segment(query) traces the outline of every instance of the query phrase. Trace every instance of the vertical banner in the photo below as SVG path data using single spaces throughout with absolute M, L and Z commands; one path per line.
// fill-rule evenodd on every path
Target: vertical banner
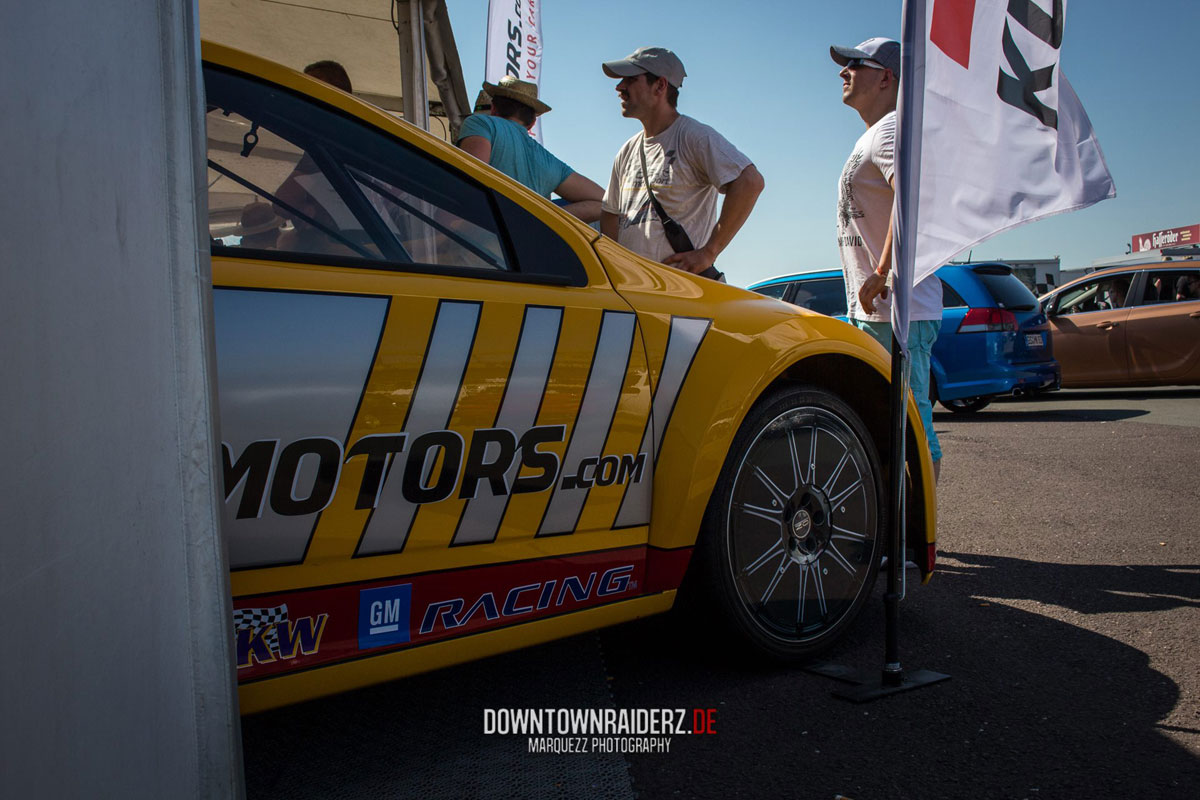
M 489 0 L 485 64 L 485 81 L 495 83 L 506 74 L 538 85 L 540 94 L 541 64 L 543 47 L 541 31 L 541 8 L 543 0 Z M 540 117 L 530 133 L 542 143 L 542 125 Z
M 906 0 L 900 109 L 898 114 L 896 239 L 898 251 L 893 322 L 898 339 L 907 342 L 907 290 L 961 252 L 998 233 L 1050 215 L 1076 210 L 1116 195 L 1114 185 L 1087 115 L 1061 70 L 1060 53 L 1065 26 L 1066 0 Z

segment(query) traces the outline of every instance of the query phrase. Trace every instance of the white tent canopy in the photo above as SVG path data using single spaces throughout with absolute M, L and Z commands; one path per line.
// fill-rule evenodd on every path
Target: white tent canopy
M 401 116 L 443 138 L 450 140 L 470 108 L 445 0 L 288 0 L 199 0 L 201 37 L 249 52 L 299 70 L 318 60 L 335 60 L 346 68 L 357 96 Z M 423 20 L 420 26 L 413 25 L 413 20 Z

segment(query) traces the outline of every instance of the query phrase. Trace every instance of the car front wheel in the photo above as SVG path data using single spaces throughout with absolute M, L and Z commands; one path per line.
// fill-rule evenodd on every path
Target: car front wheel
M 835 394 L 813 387 L 786 387 L 757 403 L 739 429 L 708 506 L 698 556 L 704 586 L 716 587 L 717 612 L 735 633 L 770 655 L 787 660 L 807 659 L 832 643 L 854 619 L 869 595 L 878 571 L 883 528 L 881 468 L 875 446 L 857 414 Z

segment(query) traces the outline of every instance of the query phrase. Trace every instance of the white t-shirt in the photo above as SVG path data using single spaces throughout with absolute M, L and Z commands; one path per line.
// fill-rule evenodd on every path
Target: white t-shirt
M 655 136 L 647 138 L 642 130 L 626 142 L 615 157 L 609 184 L 602 203 L 603 211 L 619 216 L 618 242 L 645 257 L 660 262 L 675 252 L 667 240 L 662 224 L 653 210 L 642 174 L 640 150 L 644 141 L 646 161 L 655 195 L 666 213 L 683 226 L 695 247 L 700 248 L 707 243 L 717 219 L 717 195 L 721 187 L 738 177 L 752 162 L 711 127 L 681 114 L 669 127 Z
M 874 298 L 875 313 L 868 314 L 859 306 L 858 293 L 863 283 L 878 266 L 891 218 L 894 196 L 891 183 L 893 179 L 896 115 L 894 111 L 887 114 L 868 129 L 858 140 L 844 167 L 838 184 L 837 239 L 845 276 L 849 318 L 878 322 L 891 322 L 891 293 L 887 299 Z M 930 275 L 915 287 L 910 302 L 910 320 L 940 320 L 942 316 L 942 287 L 939 279 Z

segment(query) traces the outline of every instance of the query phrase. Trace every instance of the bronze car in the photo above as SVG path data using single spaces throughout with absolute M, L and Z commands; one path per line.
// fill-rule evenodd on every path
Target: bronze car
M 1040 301 L 1049 319 L 1054 353 L 1062 368 L 1062 386 L 1070 388 L 1090 387 L 1200 384 L 1200 260 L 1159 262 L 1109 268 L 1085 275 L 1043 296 Z

